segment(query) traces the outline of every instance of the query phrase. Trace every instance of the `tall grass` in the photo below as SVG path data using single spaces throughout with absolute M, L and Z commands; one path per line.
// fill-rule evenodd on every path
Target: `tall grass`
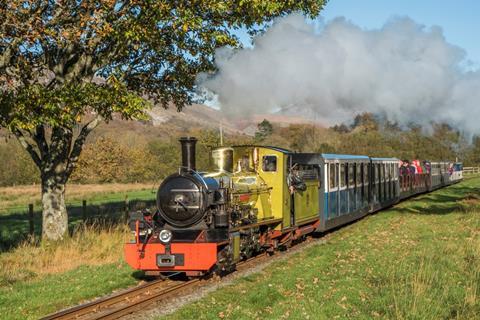
M 76 268 L 83 265 L 97 266 L 121 261 L 123 252 L 122 246 L 130 234 L 125 225 L 110 225 L 95 223 L 91 225 L 80 224 L 76 227 L 71 237 L 67 237 L 65 240 L 54 243 L 44 242 L 35 244 L 27 240 L 13 250 L 0 255 L 0 285 L 9 285 L 19 281 L 33 281 L 49 274 L 62 273 Z

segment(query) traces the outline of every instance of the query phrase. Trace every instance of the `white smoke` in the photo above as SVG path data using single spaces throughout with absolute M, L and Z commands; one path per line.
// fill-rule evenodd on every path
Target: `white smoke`
M 381 29 L 365 30 L 340 17 L 320 26 L 309 23 L 300 15 L 292 15 L 278 20 L 263 34 L 255 38 L 253 47 L 239 50 L 221 49 L 216 53 L 216 62 L 219 72 L 211 78 L 199 77 L 199 86 L 217 94 L 221 109 L 232 115 L 262 114 L 280 111 L 287 114 L 293 114 L 324 121 L 330 124 L 351 120 L 354 115 L 364 111 L 383 115 L 402 124 L 414 123 L 426 125 L 433 121 L 444 122 L 468 132 L 478 133 L 480 128 L 477 124 L 480 119 L 480 70 L 465 72 L 466 56 L 464 50 L 447 42 L 440 27 L 427 28 L 406 17 L 390 19 Z

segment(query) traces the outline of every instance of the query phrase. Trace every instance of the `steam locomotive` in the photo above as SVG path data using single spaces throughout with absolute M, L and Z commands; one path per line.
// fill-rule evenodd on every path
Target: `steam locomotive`
M 417 194 L 427 192 L 460 181 L 462 177 L 462 163 L 424 162 L 424 169 L 399 170 L 406 164 L 395 158 L 374 158 L 366 156 L 306 153 L 297 153 L 277 147 L 248 145 L 244 146 L 221 147 L 213 150 L 211 156 L 215 168 L 210 172 L 197 172 L 195 160 L 195 147 L 197 140 L 192 137 L 180 138 L 182 153 L 182 164 L 178 171 L 165 179 L 157 191 L 157 211 L 144 210 L 130 214 L 129 224 L 134 239 L 124 245 L 125 257 L 129 265 L 150 275 L 160 275 L 180 272 L 193 277 L 218 272 L 227 272 L 233 270 L 238 262 L 262 252 L 272 253 L 279 248 L 287 248 L 294 242 L 313 232 L 321 232 L 343 225 Z

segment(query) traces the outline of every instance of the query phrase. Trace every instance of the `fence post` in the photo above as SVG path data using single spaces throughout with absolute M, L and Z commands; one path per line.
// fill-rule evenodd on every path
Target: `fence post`
M 82 200 L 82 218 L 84 223 L 86 223 L 87 219 L 87 202 L 86 200 Z
M 28 214 L 29 222 L 29 235 L 33 237 L 34 235 L 34 206 L 33 204 L 29 204 L 28 206 L 29 210 Z
M 129 202 L 128 195 L 126 195 L 125 198 L 124 219 L 124 220 L 128 222 L 129 214 Z

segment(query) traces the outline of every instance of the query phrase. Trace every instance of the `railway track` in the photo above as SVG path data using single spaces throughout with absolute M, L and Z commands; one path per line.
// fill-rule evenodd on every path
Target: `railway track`
M 157 280 L 132 288 L 117 293 L 113 295 L 102 298 L 55 313 L 42 318 L 42 320 L 50 320 L 79 319 L 77 320 L 117 319 L 127 315 L 147 308 L 156 302 L 170 298 L 178 294 L 188 288 L 190 288 L 203 282 L 207 283 L 211 279 L 203 280 L 198 278 L 186 281 L 174 281 L 169 279 L 163 280 Z M 260 260 L 266 259 L 267 254 L 261 254 L 237 264 L 237 270 L 242 271 Z
M 186 281 L 157 280 L 123 291 L 119 292 L 111 296 L 106 297 L 84 304 L 80 305 L 46 316 L 41 320 L 79 319 L 83 320 L 104 319 L 116 319 L 142 309 L 151 304 L 162 299 L 165 299 L 187 287 L 189 287 L 202 280 L 198 279 Z

